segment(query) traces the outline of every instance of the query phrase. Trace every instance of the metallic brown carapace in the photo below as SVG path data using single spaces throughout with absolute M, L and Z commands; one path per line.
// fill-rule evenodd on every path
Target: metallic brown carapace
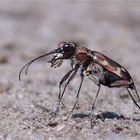
M 99 87 L 94 101 L 92 106 L 92 110 L 94 109 L 95 103 L 100 90 L 101 85 L 107 86 L 111 88 L 112 87 L 122 87 L 126 88 L 135 105 L 140 109 L 140 107 L 138 103 L 139 100 L 140 102 L 140 98 L 136 89 L 136 87 L 133 80 L 131 76 L 125 68 L 119 64 L 103 54 L 99 52 L 95 51 L 93 51 L 85 47 L 81 47 L 80 45 L 73 42 L 63 42 L 58 45 L 58 48 L 35 59 L 26 64 L 21 70 L 19 74 L 19 81 L 21 78 L 21 74 L 24 68 L 26 69 L 26 74 L 31 63 L 41 58 L 49 55 L 53 55 L 53 58 L 49 61 L 47 62 L 51 63 L 51 67 L 60 67 L 62 64 L 64 60 L 70 60 L 72 69 L 68 72 L 66 74 L 62 79 L 59 84 L 59 93 L 58 100 L 57 111 L 59 111 L 59 107 L 66 89 L 71 80 L 75 77 L 76 73 L 80 71 L 81 80 L 77 94 L 76 99 L 74 106 L 72 110 L 74 110 L 75 107 L 78 101 L 78 99 L 80 91 L 84 78 L 85 77 L 87 77 L 93 81 Z M 63 90 L 61 92 L 62 84 L 65 82 Z M 136 96 L 133 95 L 131 91 L 134 91 L 135 95 Z

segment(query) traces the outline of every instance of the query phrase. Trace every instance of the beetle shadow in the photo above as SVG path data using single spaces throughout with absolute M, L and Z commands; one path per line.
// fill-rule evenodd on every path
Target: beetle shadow
M 138 122 L 140 122 L 140 118 L 136 119 L 138 118 L 133 118 L 125 117 L 122 115 L 118 115 L 117 113 L 113 112 L 105 111 L 107 112 L 102 112 L 95 115 L 94 115 L 96 119 L 102 119 L 100 120 L 111 119 L 116 119 L 121 120 L 119 119 L 126 120 L 132 120 Z M 79 118 L 83 119 L 84 118 L 92 116 L 91 115 L 91 113 L 85 113 L 81 112 L 83 113 L 76 113 L 72 114 L 72 118 Z

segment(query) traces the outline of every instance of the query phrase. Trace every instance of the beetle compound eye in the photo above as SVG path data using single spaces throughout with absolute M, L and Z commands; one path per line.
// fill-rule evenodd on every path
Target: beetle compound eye
M 66 43 L 64 46 L 64 48 L 67 48 L 72 47 L 71 44 Z
M 65 45 L 66 49 L 67 48 L 71 46 L 68 44 Z
M 74 48 L 73 47 L 71 44 L 70 44 L 68 43 L 64 45 L 64 51 L 69 51 Z

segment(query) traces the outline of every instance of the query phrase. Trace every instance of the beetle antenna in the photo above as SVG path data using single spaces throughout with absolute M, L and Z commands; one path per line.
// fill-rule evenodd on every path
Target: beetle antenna
M 36 58 L 32 60 L 22 67 L 19 73 L 19 81 L 21 81 L 21 74 L 24 69 L 25 68 L 26 68 L 25 73 L 27 75 L 29 67 L 33 62 L 39 59 L 51 54 L 51 52 L 49 53 L 47 53 Z

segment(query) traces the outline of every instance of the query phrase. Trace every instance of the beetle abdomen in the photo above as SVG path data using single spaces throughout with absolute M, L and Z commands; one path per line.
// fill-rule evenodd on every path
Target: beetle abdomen
M 131 88 L 131 90 L 133 86 L 131 86 L 132 84 L 132 82 L 125 80 L 123 80 L 116 75 L 114 75 L 114 74 L 107 71 L 105 71 L 102 76 L 100 80 L 100 83 L 106 86 L 111 87 L 124 87 Z

